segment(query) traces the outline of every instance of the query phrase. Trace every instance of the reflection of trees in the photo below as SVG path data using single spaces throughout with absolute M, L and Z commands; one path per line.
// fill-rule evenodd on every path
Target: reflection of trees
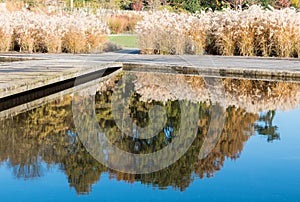
M 101 173 L 109 172 L 109 177 L 131 183 L 135 181 L 161 188 L 169 186 L 181 190 L 186 189 L 193 180 L 195 175 L 201 178 L 213 176 L 215 172 L 222 168 L 226 158 L 237 159 L 243 150 L 243 146 L 253 132 L 254 128 L 262 134 L 273 134 L 269 140 L 276 139 L 276 126 L 271 125 L 276 112 L 270 111 L 260 117 L 256 114 L 248 113 L 243 109 L 234 106 L 226 108 L 226 119 L 222 133 L 216 145 L 208 156 L 203 159 L 198 159 L 199 151 L 207 134 L 211 117 L 211 105 L 206 102 L 197 103 L 200 117 L 197 123 L 199 127 L 196 139 L 188 150 L 177 162 L 162 170 L 153 173 L 140 175 L 127 174 L 110 170 L 97 162 L 85 149 L 77 137 L 73 122 L 71 108 L 71 96 L 65 96 L 64 98 L 6 120 L 0 122 L 0 162 L 8 161 L 15 176 L 22 178 L 40 177 L 45 171 L 42 165 L 42 161 L 49 165 L 56 164 L 65 172 L 70 186 L 75 188 L 78 193 L 87 193 L 91 191 L 93 184 L 100 180 Z M 112 98 L 112 90 L 108 89 L 96 95 L 96 111 L 100 126 L 106 134 L 110 141 L 122 149 L 128 151 L 133 151 L 136 141 L 140 143 L 139 153 L 150 153 L 164 148 L 173 138 L 166 140 L 166 136 L 163 130 L 155 137 L 150 139 L 136 140 L 122 133 L 115 123 L 112 114 L 110 102 Z M 135 93 L 130 100 L 130 110 L 131 116 L 140 126 L 148 123 L 148 112 L 151 107 L 158 104 L 164 108 L 167 114 L 167 124 L 173 127 L 175 135 L 180 125 L 180 118 L 181 114 L 179 102 L 170 100 L 164 103 L 158 101 L 152 102 L 146 102 L 140 101 L 141 96 Z M 119 157 L 112 156 L 117 163 Z M 185 103 L 190 102 L 185 99 Z M 275 130 L 271 132 L 273 126 Z M 258 119 L 259 123 L 255 124 Z
M 20 114 L 15 117 L 1 121 L 0 128 L 0 158 L 2 162 L 8 160 L 8 164 L 13 170 L 14 175 L 19 178 L 30 178 L 42 176 L 44 169 L 41 162 L 44 162 L 49 165 L 54 164 L 58 164 L 61 169 L 66 173 L 71 187 L 74 187 L 78 193 L 85 193 L 91 191 L 91 184 L 96 183 L 99 179 L 101 172 L 106 169 L 91 157 L 87 153 L 76 137 L 69 132 L 74 130 L 71 109 L 71 97 L 67 96 L 63 99 L 59 100 L 25 113 Z
M 172 186 L 181 190 L 186 189 L 193 179 L 193 172 L 201 178 L 205 176 L 209 177 L 213 175 L 216 170 L 220 170 L 224 163 L 226 157 L 234 159 L 238 158 L 243 148 L 243 143 L 248 140 L 249 135 L 253 134 L 253 127 L 254 123 L 259 117 L 255 114 L 246 113 L 242 108 L 229 107 L 226 111 L 226 122 L 221 136 L 216 146 L 207 158 L 203 159 L 198 159 L 198 154 L 208 130 L 211 116 L 210 113 L 210 106 L 205 103 L 198 103 L 198 108 L 201 116 L 198 122 L 199 127 L 197 137 L 187 152 L 176 162 L 165 169 L 153 173 L 140 175 L 131 175 L 132 177 L 125 176 L 127 181 L 134 179 L 143 183 L 153 185 L 162 188 L 168 186 Z M 97 109 L 98 119 L 103 130 L 111 141 L 120 148 L 131 151 L 135 143 L 133 138 L 121 133 L 114 123 L 110 107 L 108 103 L 112 94 L 112 90 L 108 90 L 97 95 Z M 147 111 L 159 102 L 139 102 L 140 96 L 134 93 L 130 101 L 132 103 L 130 114 L 132 118 L 140 117 L 143 124 L 147 123 Z M 175 128 L 175 136 L 177 131 L 180 126 L 180 107 L 177 101 L 169 101 L 163 104 L 167 115 L 167 123 Z M 156 137 L 150 140 L 150 146 L 147 139 L 139 140 L 142 146 L 140 153 L 150 153 L 154 151 L 162 149 L 166 145 L 164 133 L 162 130 Z M 120 177 L 121 173 L 113 172 L 116 176 Z
M 242 151 L 244 142 L 246 142 L 252 133 L 253 123 L 257 120 L 258 116 L 254 114 L 246 113 L 242 108 L 229 107 L 226 111 L 226 119 L 222 134 L 219 139 L 218 143 L 212 152 L 208 156 L 208 157 L 204 159 L 197 162 L 195 168 L 197 174 L 202 178 L 205 176 L 209 177 L 213 176 L 213 175 L 216 170 L 220 170 L 223 165 L 226 158 L 237 159 Z M 204 126 L 208 124 L 204 123 Z
M 261 114 L 259 118 L 259 120 L 257 124 L 255 124 L 255 128 L 260 135 L 268 136 L 267 137 L 267 141 L 270 142 L 274 141 L 275 140 L 279 140 L 280 138 L 280 134 L 277 132 L 278 128 L 275 124 L 275 126 L 273 126 L 273 120 L 275 116 L 275 110 L 271 110 L 266 113 Z
M 39 157 L 35 156 L 31 156 L 33 157 L 28 157 L 26 160 L 26 162 L 18 163 L 20 164 L 11 165 L 11 164 L 9 165 L 13 170 L 14 175 L 18 178 L 30 179 L 32 178 L 41 177 L 42 175 L 42 168 L 40 160 L 36 159 Z
M 68 181 L 71 187 L 74 187 L 78 193 L 88 193 L 92 191 L 92 184 L 93 184 L 100 180 L 101 173 L 107 171 L 105 167 L 96 161 L 92 156 L 88 154 L 83 146 L 80 142 L 76 142 L 73 146 L 72 151 L 69 150 L 69 154 L 60 162 L 62 168 L 65 172 L 68 178 Z

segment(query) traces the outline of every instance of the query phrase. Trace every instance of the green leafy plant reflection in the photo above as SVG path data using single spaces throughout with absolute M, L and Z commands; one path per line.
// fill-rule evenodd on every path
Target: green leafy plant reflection
M 276 126 L 271 125 L 275 115 L 275 111 L 270 111 L 260 116 L 255 113 L 248 113 L 244 109 L 233 106 L 229 106 L 226 110 L 226 119 L 222 133 L 216 145 L 210 154 L 205 159 L 198 159 L 199 151 L 207 134 L 211 116 L 211 104 L 207 102 L 197 102 L 191 110 L 199 110 L 198 131 L 197 136 L 190 148 L 177 162 L 162 170 L 152 173 L 140 175 L 127 174 L 108 169 L 95 160 L 85 149 L 76 134 L 71 107 L 73 97 L 69 95 L 35 109 L 1 121 L 0 126 L 0 159 L 2 163 L 7 162 L 16 177 L 26 179 L 40 177 L 55 164 L 66 174 L 70 186 L 74 188 L 78 194 L 84 194 L 92 191 L 92 185 L 100 181 L 101 174 L 108 173 L 111 179 L 121 180 L 130 183 L 138 182 L 162 189 L 169 187 L 182 191 L 187 188 L 197 175 L 199 178 L 210 177 L 224 166 L 225 159 L 229 158 L 234 160 L 239 158 L 245 143 L 253 133 L 254 127 L 259 133 L 268 135 L 268 141 L 280 138 Z M 96 95 L 96 113 L 99 124 L 111 142 L 123 150 L 139 153 L 150 153 L 162 149 L 170 142 L 180 126 L 180 106 L 177 101 L 157 102 L 141 102 L 139 94 L 135 93 L 130 97 L 130 116 L 141 126 L 148 125 L 148 110 L 154 105 L 161 105 L 167 113 L 167 128 L 171 134 L 168 138 L 164 129 L 156 136 L 148 139 L 135 139 L 125 134 L 116 126 L 112 113 L 111 102 L 113 90 L 109 88 Z M 264 123 L 266 125 L 256 124 L 257 121 Z M 112 157 L 117 162 L 117 155 Z M 189 103 L 186 99 L 183 103 Z

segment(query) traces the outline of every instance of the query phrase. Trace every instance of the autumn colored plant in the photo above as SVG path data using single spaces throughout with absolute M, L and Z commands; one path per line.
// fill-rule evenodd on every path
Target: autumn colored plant
M 142 0 L 134 0 L 131 4 L 132 11 L 133 10 L 138 11 L 141 11 L 143 9 L 144 5 L 144 2 L 143 4 Z
M 0 16 L 0 51 L 3 52 L 7 51 L 11 48 L 12 38 L 13 29 L 12 28 L 8 21 L 6 19 L 10 18 L 8 14 L 3 14 L 1 15 Z
M 133 32 L 138 21 L 142 19 L 141 18 L 139 15 L 131 14 L 116 14 L 109 17 L 108 24 L 110 29 L 112 33 L 116 34 L 128 32 Z
M 222 11 L 211 11 L 194 14 L 177 14 L 166 11 L 161 11 L 145 13 L 143 20 L 137 24 L 137 32 L 139 36 L 142 53 L 167 54 L 206 54 L 254 56 L 300 57 L 300 14 L 295 8 L 286 8 L 279 10 L 270 7 L 267 9 L 254 5 L 244 10 L 240 9 L 236 10 L 227 8 Z
M 60 15 L 59 14 L 53 15 L 48 15 L 41 13 L 37 13 L 26 10 L 20 10 L 22 11 L 10 12 L 0 12 L 0 51 L 16 51 L 33 53 L 31 52 L 39 52 L 58 53 L 62 52 L 73 53 L 84 53 L 93 52 L 96 50 L 100 50 L 106 40 L 106 36 L 109 32 L 105 17 L 104 16 L 98 15 L 88 15 L 84 13 L 76 13 Z
M 139 37 L 139 43 L 142 53 L 167 54 L 193 54 L 198 53 L 202 54 L 205 45 L 206 21 L 199 21 L 197 17 L 182 13 L 182 14 L 169 13 L 168 11 L 160 11 L 154 12 L 144 13 L 143 20 L 137 23 L 137 27 L 136 31 Z
M 13 12 L 22 10 L 22 7 L 23 9 L 25 5 L 24 1 L 19 0 L 15 0 L 13 1 L 8 1 L 5 3 L 6 7 L 6 8 L 9 12 Z

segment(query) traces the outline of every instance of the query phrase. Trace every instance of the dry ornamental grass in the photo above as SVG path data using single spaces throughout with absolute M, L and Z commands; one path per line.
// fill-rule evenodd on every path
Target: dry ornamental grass
M 138 22 L 136 30 L 139 36 L 139 42 L 142 53 L 169 54 L 208 54 L 231 55 L 254 56 L 298 57 L 300 57 L 300 13 L 293 8 L 286 8 L 279 10 L 271 8 L 267 9 L 254 5 L 245 10 L 236 10 L 226 9 L 222 11 L 214 11 L 203 12 L 196 14 L 177 14 L 166 11 L 161 11 L 145 13 L 141 22 Z
M 183 13 L 179 14 L 163 11 L 142 12 L 137 15 L 116 14 L 112 16 L 103 13 L 93 14 L 79 13 L 50 15 L 22 10 L 4 11 L 0 13 L 0 52 L 10 51 L 58 53 L 62 52 L 75 53 L 86 53 L 98 51 L 103 47 L 110 27 L 113 33 L 131 31 L 137 22 L 136 31 L 138 35 L 141 52 L 148 54 L 195 54 L 199 55 L 206 54 L 255 56 L 300 57 L 300 13 L 293 8 L 286 8 L 278 10 L 272 8 L 264 9 L 256 4 L 245 10 L 236 10 L 226 9 L 222 11 L 211 11 L 194 14 Z M 142 15 L 143 20 L 139 21 L 138 15 Z
M 32 12 L 25 10 L 10 12 L 0 12 L 0 51 L 4 51 L 15 50 L 25 52 L 39 52 L 58 53 L 62 52 L 73 53 L 85 53 L 92 52 L 101 48 L 106 40 L 106 36 L 109 32 L 105 17 L 98 15 L 89 15 L 77 13 L 60 15 L 50 15 Z

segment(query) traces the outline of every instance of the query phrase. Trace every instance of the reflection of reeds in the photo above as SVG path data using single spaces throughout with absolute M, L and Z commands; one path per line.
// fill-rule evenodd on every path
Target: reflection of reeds
M 232 79 L 228 78 L 223 80 L 223 85 L 226 98 L 225 102 L 226 106 L 238 106 L 245 109 L 248 112 L 257 113 L 260 111 L 272 110 L 277 108 L 283 110 L 289 110 L 297 107 L 300 102 L 300 84 L 287 82 L 277 82 L 253 80 Z M 140 94 L 142 101 L 149 102 L 153 100 L 165 102 L 169 100 L 188 100 L 194 102 L 202 101 L 203 102 L 209 101 L 210 97 L 210 93 L 202 77 L 197 76 L 173 75 L 154 73 L 149 72 L 145 73 L 139 72 L 141 73 L 134 73 L 137 78 L 135 85 L 136 92 Z
M 224 79 L 223 82 L 226 94 L 226 99 L 227 105 L 232 105 L 239 106 L 246 109 L 246 111 L 256 113 L 263 111 L 278 109 L 283 110 L 290 110 L 298 107 L 300 100 L 300 84 L 296 83 L 280 82 L 276 82 L 260 81 L 250 80 L 228 79 Z
M 200 77 L 191 77 L 183 75 L 173 75 L 154 73 L 149 72 L 145 73 L 139 72 L 141 73 L 133 73 L 137 78 L 135 85 L 135 91 L 141 95 L 141 100 L 147 102 L 151 102 L 152 100 L 165 102 L 169 100 L 188 100 L 193 102 L 204 101 L 209 101 L 209 95 L 207 90 L 203 91 L 205 89 L 205 85 L 204 80 Z

